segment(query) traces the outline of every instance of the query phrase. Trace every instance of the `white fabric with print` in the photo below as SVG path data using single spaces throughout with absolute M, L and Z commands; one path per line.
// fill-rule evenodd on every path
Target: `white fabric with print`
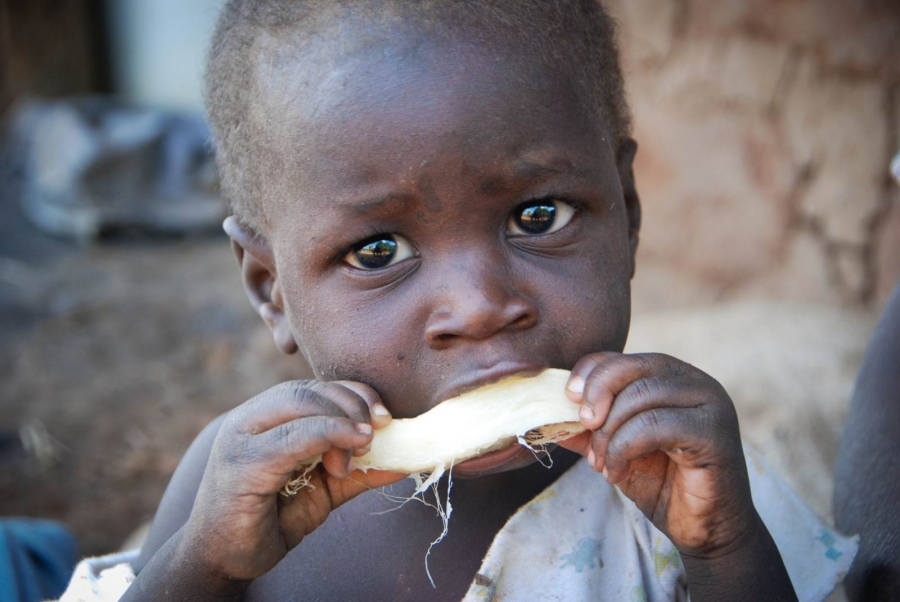
M 499 532 L 463 602 L 491 602 L 529 600 L 611 600 L 631 602 L 688 601 L 684 570 L 678 553 L 670 541 L 649 522 L 630 500 L 581 461 L 540 495 L 520 509 Z M 800 601 L 821 601 L 843 580 L 857 551 L 858 537 L 844 537 L 824 524 L 802 500 L 767 466 L 756 451 L 745 449 L 754 503 L 781 553 Z

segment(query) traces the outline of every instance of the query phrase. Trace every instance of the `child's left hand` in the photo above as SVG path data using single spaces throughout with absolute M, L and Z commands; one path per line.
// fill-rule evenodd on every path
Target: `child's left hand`
M 587 355 L 575 365 L 567 385 L 567 393 L 573 401 L 582 403 L 581 422 L 590 430 L 563 445 L 585 456 L 593 469 L 604 474 L 609 482 L 617 485 L 660 530 L 665 533 L 681 553 L 696 557 L 712 557 L 729 553 L 758 528 L 759 520 L 752 502 L 736 412 L 729 396 L 718 382 L 698 369 L 671 357 L 659 354 L 624 354 L 606 352 Z

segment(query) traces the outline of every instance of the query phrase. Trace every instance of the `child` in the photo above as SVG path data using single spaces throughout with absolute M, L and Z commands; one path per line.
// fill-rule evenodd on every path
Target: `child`
M 227 5 L 214 39 L 208 75 L 208 101 L 225 191 L 235 213 L 226 223 L 249 299 L 284 353 L 302 353 L 318 379 L 275 386 L 211 424 L 192 446 L 173 478 L 134 569 L 137 577 L 123 598 L 129 600 L 352 600 L 567 599 L 655 599 L 796 600 L 783 560 L 753 501 L 733 403 L 717 381 L 681 361 L 663 355 L 622 355 L 630 320 L 630 290 L 641 213 L 631 169 L 635 154 L 610 18 L 590 0 L 304 2 L 235 0 Z M 547 366 L 573 370 L 566 389 L 588 431 L 552 453 L 553 467 L 545 470 L 524 447 L 512 446 L 454 466 L 450 535 L 432 550 L 429 563 L 436 587 L 430 585 L 423 559 L 441 526 L 430 509 L 411 503 L 394 510 L 376 488 L 395 483 L 390 493 L 401 497 L 413 491 L 403 474 L 347 472 L 350 456 L 364 454 L 376 430 L 395 417 L 413 417 L 460 393 L 510 375 L 536 373 Z M 813 548 L 815 562 L 792 569 L 799 592 L 828 592 L 838 577 Z M 778 506 L 801 531 L 794 550 L 815 544 L 819 526 L 793 502 Z M 277 495 L 304 459 L 324 456 L 309 486 L 290 498 Z M 837 555 L 852 559 L 852 545 L 837 538 Z M 554 539 L 561 533 L 573 535 L 569 549 Z
M 850 405 L 837 462 L 834 506 L 837 525 L 860 533 L 862 539 L 858 559 L 847 578 L 847 588 L 851 600 L 900 600 L 900 520 L 897 515 L 897 507 L 900 502 L 900 473 L 897 468 L 897 455 L 900 450 L 896 430 L 900 420 L 900 284 L 898 282 L 876 328 L 861 366 Z M 900 154 L 894 162 L 900 184 Z

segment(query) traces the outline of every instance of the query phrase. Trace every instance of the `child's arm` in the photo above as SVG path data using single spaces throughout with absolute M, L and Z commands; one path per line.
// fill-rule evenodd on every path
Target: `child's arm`
M 887 600 L 900 598 L 900 444 L 900 284 L 898 284 L 878 325 L 859 372 L 841 443 L 836 470 L 834 507 L 837 526 L 845 533 L 860 533 L 860 545 L 858 555 L 846 581 L 851 600 Z
M 227 415 L 218 431 L 188 520 L 152 556 L 122 600 L 240 600 L 248 584 L 271 569 L 294 547 L 326 520 L 332 510 L 366 490 L 400 480 L 403 476 L 374 471 L 345 479 L 351 454 L 363 454 L 372 440 L 372 426 L 381 427 L 389 420 L 369 411 L 380 400 L 374 390 L 360 383 L 301 381 L 281 384 L 249 401 Z M 300 465 L 321 454 L 322 462 L 309 476 L 311 486 L 288 498 L 278 494 Z
M 696 368 L 668 356 L 653 354 L 626 355 L 614 353 L 597 353 L 585 357 L 575 365 L 568 386 L 572 401 L 583 402 L 581 421 L 590 430 L 565 445 L 587 457 L 589 464 L 619 487 L 676 546 L 684 562 L 692 602 L 707 600 L 797 600 L 777 547 L 753 506 L 736 413 L 730 398 L 718 382 Z

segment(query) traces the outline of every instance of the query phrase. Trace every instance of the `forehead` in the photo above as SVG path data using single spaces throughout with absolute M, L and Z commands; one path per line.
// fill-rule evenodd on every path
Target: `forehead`
M 561 167 L 584 171 L 592 167 L 587 164 L 610 152 L 578 95 L 567 65 L 539 59 L 531 48 L 521 47 L 515 39 L 488 40 L 461 32 L 424 32 L 405 23 L 382 24 L 378 30 L 350 19 L 308 38 L 302 48 L 271 35 L 262 42 L 251 118 L 263 136 L 260 169 L 267 169 L 266 213 L 286 204 L 296 205 L 308 191 L 319 197 L 362 194 L 376 183 L 396 185 L 398 179 L 414 179 L 430 169 L 450 178 L 476 171 L 488 179 L 512 172 Z

